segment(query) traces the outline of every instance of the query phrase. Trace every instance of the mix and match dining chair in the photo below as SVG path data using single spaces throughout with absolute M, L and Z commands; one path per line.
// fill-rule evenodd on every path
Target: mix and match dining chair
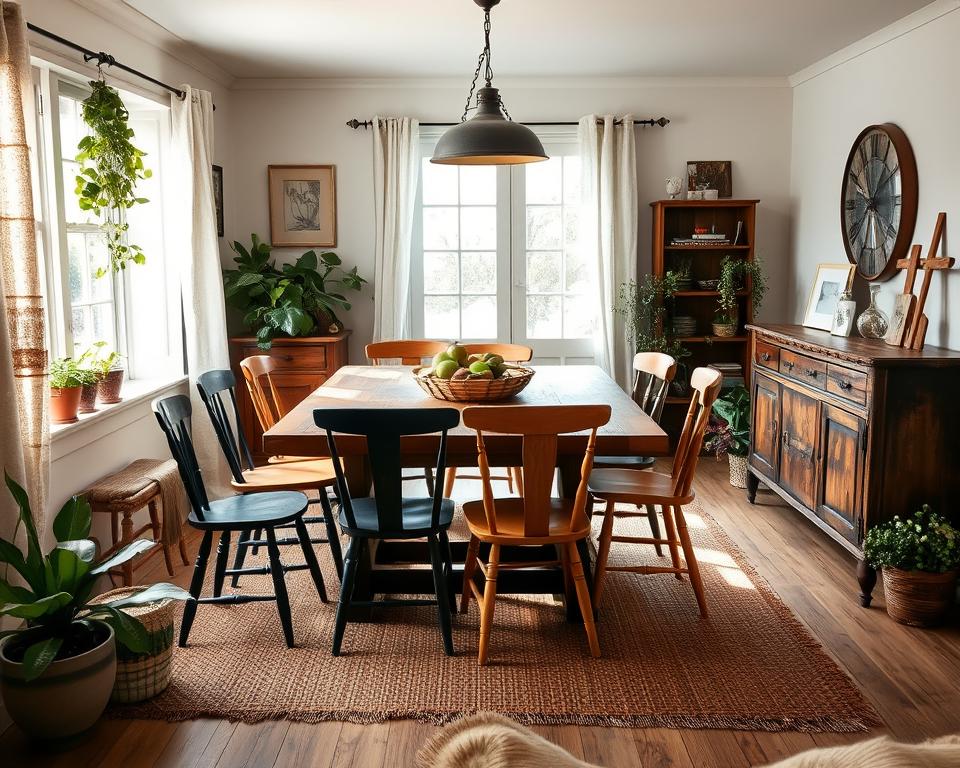
M 443 497 L 438 483 L 430 498 L 403 498 L 402 491 L 401 439 L 406 436 L 441 433 L 435 469 L 438 477 L 443 475 L 446 458 L 447 431 L 460 424 L 460 412 L 453 408 L 346 409 L 318 409 L 314 411 L 314 422 L 325 431 L 337 479 L 341 503 L 339 517 L 340 528 L 351 539 L 347 551 L 335 623 L 332 651 L 334 656 L 339 656 L 350 608 L 376 606 L 388 607 L 437 604 L 445 654 L 454 655 L 450 610 L 455 604 L 451 581 L 453 567 L 447 531 L 452 522 L 455 508 L 452 500 Z M 353 592 L 358 565 L 371 540 L 427 538 L 433 576 L 436 599 L 353 600 Z M 361 498 L 351 497 L 339 457 L 334 433 L 364 436 L 366 439 L 374 496 Z
M 463 511 L 471 536 L 463 574 L 462 611 L 467 611 L 471 594 L 477 598 L 481 611 L 478 664 L 487 663 L 499 572 L 503 569 L 553 565 L 561 565 L 566 585 L 573 583 L 582 615 L 591 655 L 599 658 L 600 652 L 590 595 L 576 543 L 591 536 L 590 518 L 586 511 L 587 483 L 593 464 L 597 429 L 610 421 L 611 407 L 605 404 L 591 405 L 508 406 L 473 406 L 463 410 L 463 424 L 477 431 L 478 460 L 483 488 L 483 499 L 463 504 Z M 522 435 L 524 485 L 521 497 L 494 498 L 483 433 Z M 582 475 L 574 500 L 552 498 L 559 435 L 590 430 L 581 469 Z M 560 559 L 535 563 L 500 561 L 501 547 L 556 545 Z M 479 550 L 481 542 L 490 544 L 488 562 L 480 562 Z M 473 575 L 478 568 L 486 580 L 482 591 L 474 582 Z
M 440 341 L 399 339 L 371 343 L 365 346 L 365 355 L 372 365 L 377 366 L 390 361 L 399 361 L 401 365 L 410 365 L 415 366 L 422 365 L 424 360 L 431 359 L 440 352 L 445 352 L 450 343 Z M 433 496 L 435 480 L 433 468 L 425 467 L 422 475 L 405 475 L 404 480 L 411 480 L 424 479 L 427 486 L 428 495 Z
M 342 577 L 343 563 L 339 536 L 327 491 L 337 482 L 331 459 L 313 459 L 255 466 L 241 424 L 235 390 L 235 377 L 230 370 L 214 370 L 198 375 L 197 384 L 201 398 L 207 410 L 232 475 L 231 487 L 238 492 L 244 494 L 292 490 L 316 492 L 317 498 L 309 500 L 309 504 L 319 504 L 323 514 L 303 519 L 303 523 L 323 523 L 328 538 L 308 538 L 305 543 L 298 537 L 285 537 L 277 542 L 281 545 L 301 545 L 328 544 L 337 575 Z M 258 529 L 253 528 L 242 533 L 237 542 L 234 564 L 230 572 L 234 588 L 238 585 L 240 576 L 246 573 L 263 573 L 261 568 L 243 569 L 248 548 L 256 554 L 261 542 Z M 304 564 L 285 566 L 286 570 L 298 570 L 304 568 Z M 325 603 L 326 595 L 321 576 L 319 589 Z M 218 549 L 218 558 L 228 558 L 228 553 Z M 218 583 L 215 587 L 216 595 L 223 586 Z M 236 433 L 230 417 L 236 425 Z
M 282 402 L 273 377 L 273 373 L 281 369 L 277 358 L 267 355 L 254 355 L 241 360 L 239 365 L 259 424 L 262 432 L 266 432 L 276 424 L 287 413 L 282 408 Z M 308 460 L 315 457 L 275 455 L 268 457 L 268 463 L 282 463 Z
M 594 469 L 589 478 L 589 491 L 596 498 L 606 502 L 594 576 L 593 604 L 599 607 L 607 571 L 615 571 L 645 574 L 672 573 L 680 580 L 685 573 L 689 576 L 702 617 L 707 617 L 707 606 L 699 567 L 686 524 L 682 506 L 691 503 L 695 497 L 692 485 L 712 407 L 720 390 L 722 379 L 720 372 L 710 368 L 696 368 L 691 377 L 692 396 L 678 444 L 670 474 L 630 469 Z M 607 566 L 611 542 L 647 544 L 666 544 L 670 550 L 672 566 Z M 640 515 L 639 508 L 647 505 L 660 505 L 668 536 L 638 537 L 613 535 L 614 518 Z M 632 505 L 638 508 L 636 512 L 615 510 L 616 503 Z M 683 563 L 680 558 L 679 549 L 683 550 Z
M 635 375 L 632 396 L 646 414 L 659 424 L 669 389 L 677 370 L 677 361 L 669 355 L 656 352 L 642 352 L 635 355 L 633 365 Z M 595 469 L 610 468 L 643 470 L 652 468 L 656 461 L 655 457 L 641 456 L 596 456 L 594 463 Z M 646 510 L 648 521 L 655 539 L 662 537 L 657 511 L 653 505 L 647 505 Z M 663 556 L 661 545 L 657 543 L 653 545 L 658 556 Z
M 529 362 L 532 358 L 533 352 L 532 348 L 523 345 L 504 343 L 493 343 L 489 344 L 470 344 L 464 345 L 468 355 L 490 353 L 500 356 L 506 363 L 517 364 Z M 491 476 L 491 480 L 502 480 L 507 482 L 509 492 L 513 494 L 515 485 L 522 496 L 522 473 L 519 467 L 507 467 L 505 475 Z M 459 473 L 457 467 L 449 467 L 446 471 L 444 486 L 444 497 L 452 497 L 454 486 L 457 478 L 466 479 L 480 479 L 478 475 L 464 475 Z
M 302 517 L 308 506 L 308 498 L 300 491 L 280 491 L 234 496 L 212 501 L 208 499 L 190 434 L 191 404 L 184 394 L 153 400 L 152 408 L 167 439 L 189 499 L 191 508 L 187 523 L 203 533 L 189 590 L 194 599 L 185 604 L 179 635 L 179 646 L 186 647 L 198 604 L 239 604 L 257 601 L 276 601 L 286 645 L 293 648 L 294 640 L 292 620 L 284 577 L 286 569 L 282 564 L 276 530 L 283 526 L 294 526 L 306 562 L 321 600 L 325 599 L 321 572 Z M 233 532 L 247 532 L 253 529 L 265 530 L 266 539 L 259 543 L 267 548 L 270 566 L 262 571 L 271 575 L 274 587 L 274 595 L 235 594 L 221 595 L 221 588 L 226 574 L 226 555 Z M 215 569 L 214 596 L 200 597 L 211 550 L 213 533 L 220 533 Z

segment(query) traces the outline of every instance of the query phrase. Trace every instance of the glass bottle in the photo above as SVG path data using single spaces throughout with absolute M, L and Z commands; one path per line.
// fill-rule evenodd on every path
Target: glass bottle
M 880 290 L 880 285 L 870 285 L 870 304 L 857 319 L 857 327 L 860 334 L 865 338 L 880 339 L 885 337 L 889 326 L 889 318 L 877 307 L 876 300 Z

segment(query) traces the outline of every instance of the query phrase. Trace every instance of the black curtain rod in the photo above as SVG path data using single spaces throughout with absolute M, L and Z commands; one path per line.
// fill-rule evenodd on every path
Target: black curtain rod
M 98 67 L 106 66 L 115 67 L 160 87 L 175 94 L 182 100 L 186 94 L 180 89 L 158 80 L 118 61 L 111 55 L 102 51 L 96 52 L 28 22 L 27 25 L 28 29 L 82 54 L 84 62 L 96 61 Z
M 576 126 L 580 123 L 571 121 L 522 121 L 522 124 L 536 126 Z M 658 125 L 663 128 L 670 123 L 670 120 L 664 117 L 656 119 L 648 119 L 634 120 L 633 125 Z M 372 127 L 373 123 L 372 119 L 363 121 L 353 118 L 345 124 L 355 130 L 361 128 L 368 128 Z M 422 127 L 451 127 L 460 123 L 440 122 L 422 122 L 418 124 Z M 616 119 L 615 124 L 622 124 L 622 120 Z

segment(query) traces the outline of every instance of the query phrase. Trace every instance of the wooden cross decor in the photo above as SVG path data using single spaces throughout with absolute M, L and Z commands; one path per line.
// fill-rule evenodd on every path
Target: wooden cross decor
M 937 254 L 942 240 L 946 217 L 946 212 L 939 212 L 927 258 L 923 260 L 921 267 L 924 273 L 919 296 L 908 328 L 902 340 L 902 347 L 918 350 L 922 349 L 929 322 L 923 311 L 934 271 L 952 268 L 954 262 L 954 258 L 938 258 Z M 911 253 L 911 259 L 906 261 L 912 261 L 915 254 Z M 910 280 L 910 271 L 906 280 Z M 909 290 L 912 294 L 912 283 Z M 899 267 L 902 262 L 897 262 Z M 905 293 L 907 288 L 905 283 Z
M 911 249 L 909 259 L 899 259 L 896 265 L 898 269 L 907 269 L 904 285 L 903 292 L 895 297 L 894 309 L 888 334 L 885 339 L 887 344 L 898 347 L 902 346 L 904 338 L 914 316 L 916 303 L 916 298 L 913 294 L 913 289 L 917 272 L 921 264 L 920 256 L 922 247 L 918 244 L 914 244 Z

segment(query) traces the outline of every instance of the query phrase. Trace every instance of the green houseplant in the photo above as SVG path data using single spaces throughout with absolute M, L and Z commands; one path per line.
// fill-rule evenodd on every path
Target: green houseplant
M 738 293 L 749 280 L 750 298 L 754 314 L 760 310 L 767 288 L 767 282 L 759 256 L 752 261 L 728 255 L 721 261 L 720 275 L 717 288 L 719 294 L 718 304 L 713 323 L 714 336 L 735 336 L 738 324 Z
M 25 553 L 12 542 L 0 539 L 0 564 L 4 565 L 5 577 L 0 579 L 0 614 L 26 621 L 26 628 L 7 632 L 0 644 L 0 688 L 9 713 L 25 732 L 46 738 L 63 737 L 85 730 L 100 716 L 110 696 L 116 670 L 115 639 L 133 651 L 147 651 L 150 640 L 141 622 L 120 610 L 125 606 L 144 604 L 163 599 L 192 599 L 186 591 L 170 584 L 157 584 L 128 598 L 97 604 L 90 604 L 98 577 L 155 545 L 146 538 L 132 542 L 102 563 L 95 563 L 96 543 L 89 539 L 92 511 L 84 498 L 76 495 L 65 503 L 52 524 L 57 544 L 43 556 L 26 492 L 5 473 L 5 481 L 20 510 L 14 538 L 22 525 L 26 542 Z M 13 573 L 20 577 L 24 587 L 14 582 Z
M 924 504 L 913 516 L 905 519 L 898 516 L 869 530 L 864 540 L 864 556 L 868 564 L 874 568 L 881 569 L 888 614 L 897 622 L 921 627 L 934 626 L 945 618 L 954 600 L 957 581 L 957 570 L 960 565 L 960 532 L 943 517 Z
M 95 374 L 88 368 L 84 367 L 80 361 L 72 358 L 67 357 L 54 359 L 50 365 L 49 376 L 51 421 L 55 424 L 63 424 L 75 422 L 77 418 L 83 386 L 96 382 Z
M 336 313 L 340 310 L 348 310 L 352 307 L 344 293 L 349 290 L 360 291 L 366 280 L 359 275 L 356 266 L 348 271 L 342 268 L 342 261 L 335 253 L 310 251 L 303 254 L 293 263 L 279 266 L 270 258 L 271 247 L 253 233 L 251 248 L 247 248 L 235 241 L 231 246 L 235 253 L 236 269 L 224 270 L 225 297 L 229 305 L 243 312 L 243 323 L 256 333 L 258 346 L 266 350 L 277 336 L 308 336 L 318 330 L 322 333 L 343 329 Z
M 90 81 L 91 93 L 82 103 L 82 116 L 91 133 L 79 142 L 76 159 L 80 164 L 80 172 L 76 177 L 76 192 L 80 209 L 102 218 L 107 238 L 107 247 L 113 271 L 125 269 L 129 263 L 142 264 L 146 261 L 141 247 L 126 242 L 126 211 L 134 205 L 148 203 L 148 199 L 135 195 L 138 181 L 151 177 L 151 171 L 144 167 L 143 158 L 146 154 L 131 143 L 135 132 L 128 127 L 128 112 L 117 91 L 102 81 Z M 102 278 L 108 271 L 100 267 L 95 275 Z
M 750 433 L 750 394 L 744 386 L 736 386 L 727 390 L 717 398 L 713 405 L 705 443 L 706 449 L 717 456 L 718 460 L 725 455 L 728 457 L 730 480 L 731 485 L 738 488 L 747 488 L 747 456 L 749 451 Z
M 104 341 L 96 341 L 88 352 L 92 353 L 86 363 L 95 373 L 97 377 L 97 399 L 104 404 L 112 404 L 120 402 L 122 399 L 120 395 L 126 371 L 120 366 L 121 355 L 114 350 L 107 352 L 108 344 Z M 83 357 L 88 356 L 86 351 Z

